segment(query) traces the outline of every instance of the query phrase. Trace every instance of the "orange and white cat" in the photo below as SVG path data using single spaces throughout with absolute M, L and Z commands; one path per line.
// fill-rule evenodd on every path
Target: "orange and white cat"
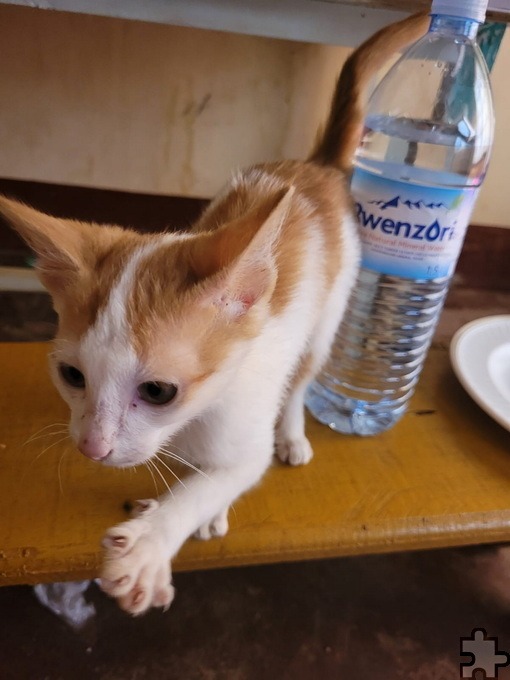
M 129 613 L 138 614 L 152 606 L 168 607 L 174 597 L 169 562 L 192 533 L 204 538 L 224 535 L 228 529 L 227 512 L 231 502 L 261 479 L 276 451 L 281 460 L 296 466 L 310 462 L 313 453 L 304 431 L 303 399 L 306 387 L 325 360 L 357 275 L 360 249 L 348 188 L 348 175 L 361 127 L 361 97 L 365 84 L 387 56 L 425 32 L 428 22 L 423 14 L 381 31 L 350 57 L 339 79 L 327 128 L 310 160 L 262 164 L 237 173 L 189 232 L 142 235 L 125 229 L 53 218 L 11 200 L 0 197 L 0 211 L 36 252 L 39 277 L 50 293 L 60 322 L 51 359 L 53 380 L 71 410 L 70 433 L 82 454 L 109 466 L 135 466 L 151 458 L 168 442 L 197 469 L 180 485 L 157 501 L 142 501 L 135 517 L 106 532 L 102 587 Z

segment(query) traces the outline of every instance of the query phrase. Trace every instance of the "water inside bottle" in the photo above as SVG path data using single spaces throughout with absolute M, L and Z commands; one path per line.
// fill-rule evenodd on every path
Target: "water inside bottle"
M 368 117 L 365 123 L 363 141 L 356 155 L 355 166 L 392 179 L 430 186 L 461 188 L 469 186 L 477 186 L 483 181 L 483 175 L 476 174 L 476 167 L 489 151 L 476 145 L 472 128 L 468 121 L 463 120 L 456 124 L 415 119 L 377 115 Z
M 306 404 L 318 420 L 341 432 L 371 435 L 389 428 L 400 419 L 415 388 L 447 293 L 450 277 L 427 280 L 386 275 L 362 267 L 359 278 L 334 344 L 330 358 L 319 379 L 309 387 Z M 476 149 L 467 127 L 463 134 L 457 126 L 421 120 L 375 116 L 367 119 L 363 140 L 354 166 L 385 178 L 430 187 L 458 189 L 477 186 L 483 178 L 470 175 Z

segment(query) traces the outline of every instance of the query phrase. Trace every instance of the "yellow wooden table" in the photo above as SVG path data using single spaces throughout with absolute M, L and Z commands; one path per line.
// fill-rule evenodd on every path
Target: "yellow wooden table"
M 261 485 L 237 501 L 230 517 L 231 530 L 227 536 L 206 543 L 190 539 L 175 562 L 175 569 L 184 570 L 446 546 L 454 546 L 510 540 L 510 434 L 498 426 L 473 403 L 455 379 L 445 349 L 432 349 L 409 413 L 392 431 L 373 438 L 343 437 L 312 421 L 307 424 L 316 455 L 310 466 L 296 469 L 274 464 Z M 44 436 L 24 445 L 29 437 L 51 423 L 66 423 L 66 408 L 49 381 L 46 365 L 47 344 L 0 344 L 0 584 L 18 584 L 94 577 L 100 561 L 99 541 L 105 529 L 125 517 L 123 506 L 126 500 L 154 496 L 154 483 L 147 471 L 109 470 L 78 455 L 69 440 L 58 442 L 64 434 Z

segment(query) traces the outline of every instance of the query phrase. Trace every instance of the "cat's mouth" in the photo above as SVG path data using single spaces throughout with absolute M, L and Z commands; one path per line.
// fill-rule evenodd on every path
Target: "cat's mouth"
M 110 453 L 106 455 L 102 460 L 96 461 L 107 467 L 122 468 L 132 468 L 137 466 L 140 462 L 138 459 L 129 457 L 124 459 L 124 457 L 119 459 L 115 457 L 115 452 L 111 451 Z
M 135 453 L 127 455 L 120 455 L 112 448 L 100 455 L 91 455 L 91 452 L 86 450 L 81 446 L 77 444 L 78 451 L 86 458 L 94 462 L 107 467 L 124 468 L 133 468 L 145 462 L 149 457 Z
M 147 455 L 136 453 L 128 455 L 118 456 L 114 450 L 112 450 L 102 459 L 97 462 L 107 467 L 127 469 L 130 468 L 135 468 L 141 465 L 145 465 L 149 459 L 153 457 L 152 455 Z

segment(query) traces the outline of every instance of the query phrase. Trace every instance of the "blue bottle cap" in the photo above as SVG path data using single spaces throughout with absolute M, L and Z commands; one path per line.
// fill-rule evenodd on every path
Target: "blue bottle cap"
M 435 14 L 452 16 L 465 18 L 474 20 L 481 23 L 484 21 L 488 3 L 488 0 L 433 0 L 430 14 Z

